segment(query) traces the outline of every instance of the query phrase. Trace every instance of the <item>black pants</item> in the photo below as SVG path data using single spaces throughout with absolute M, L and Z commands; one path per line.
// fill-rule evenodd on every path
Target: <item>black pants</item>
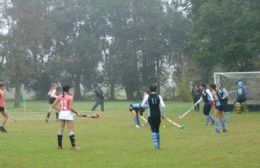
M 94 111 L 100 104 L 101 108 L 101 111 L 104 111 L 104 99 L 96 99 L 95 105 L 93 106 L 92 111 Z
M 204 106 L 204 107 L 203 111 L 204 115 L 209 115 L 211 108 L 210 104 L 209 103 L 205 103 Z
M 200 104 L 198 103 L 194 108 L 195 111 L 200 111 Z M 197 103 L 199 99 L 193 99 L 193 102 L 194 104 Z
M 151 131 L 154 133 L 159 133 L 159 129 L 161 121 L 161 116 L 152 116 L 148 117 L 148 122 L 150 125 Z

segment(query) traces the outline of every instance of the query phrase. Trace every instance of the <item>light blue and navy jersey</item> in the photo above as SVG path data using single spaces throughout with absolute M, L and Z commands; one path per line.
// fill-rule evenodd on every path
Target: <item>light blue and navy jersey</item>
M 159 116 L 161 115 L 160 106 L 160 99 L 158 95 L 156 94 L 150 94 L 148 100 L 149 107 L 150 111 L 150 116 Z
M 159 116 L 163 115 L 164 107 L 165 109 L 165 104 L 161 96 L 158 95 L 154 92 L 150 93 L 150 94 L 145 96 L 141 105 L 143 107 L 147 106 L 147 104 L 149 109 L 148 113 L 148 117 L 155 116 Z
M 135 108 L 141 108 L 141 103 L 132 103 L 131 106 Z

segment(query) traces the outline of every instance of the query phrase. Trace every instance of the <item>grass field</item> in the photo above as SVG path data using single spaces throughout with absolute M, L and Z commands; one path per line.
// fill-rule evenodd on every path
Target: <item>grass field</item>
M 163 121 L 164 128 L 161 127 L 161 149 L 154 152 L 151 142 L 149 127 L 144 127 L 140 129 L 136 129 L 133 125 L 132 118 L 128 111 L 129 102 L 110 102 L 106 103 L 106 108 L 107 112 L 102 113 L 102 118 L 98 120 L 92 119 L 77 118 L 75 121 L 75 130 L 77 143 L 81 150 L 77 152 L 71 150 L 67 131 L 64 137 L 64 150 L 60 151 L 56 149 L 56 135 L 58 128 L 58 124 L 54 120 L 54 113 L 52 116 L 52 120 L 48 125 L 43 121 L 48 107 L 47 102 L 28 102 L 28 107 L 25 113 L 22 109 L 17 109 L 11 108 L 11 101 L 8 105 L 11 116 L 16 119 L 16 123 L 12 122 L 7 126 L 8 132 L 7 134 L 0 133 L 0 168 L 77 168 L 81 167 L 88 168 L 260 168 L 260 113 L 251 113 L 239 115 L 231 115 L 231 122 L 227 124 L 228 133 L 216 135 L 212 126 L 206 126 L 204 120 L 202 113 L 192 113 L 183 120 L 178 120 L 177 116 L 188 108 L 192 104 L 188 103 L 172 102 L 167 102 L 167 116 L 176 121 L 185 125 L 185 129 L 180 130 Z M 92 107 L 92 102 L 75 102 L 74 107 L 80 111 L 87 111 Z

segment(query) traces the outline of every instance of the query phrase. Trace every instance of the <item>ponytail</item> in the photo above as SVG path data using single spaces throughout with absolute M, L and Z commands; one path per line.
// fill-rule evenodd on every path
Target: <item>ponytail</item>
M 65 95 L 65 93 L 69 93 L 69 91 L 71 87 L 69 85 L 65 85 L 64 87 L 63 85 L 62 93 L 62 97 L 66 96 Z

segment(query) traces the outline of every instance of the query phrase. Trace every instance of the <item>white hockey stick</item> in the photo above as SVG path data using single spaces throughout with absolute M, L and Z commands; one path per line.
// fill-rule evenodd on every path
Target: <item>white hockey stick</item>
M 193 106 L 184 113 L 178 117 L 181 119 L 183 118 L 191 112 L 195 106 L 197 106 L 202 100 L 202 98 L 200 98 Z
M 167 121 L 174 126 L 179 127 L 177 128 L 183 129 L 184 127 L 184 126 L 177 123 L 173 121 L 167 117 L 163 116 L 162 118 L 163 118 Z
M 147 124 L 148 124 L 148 122 L 144 116 L 140 116 L 141 119 Z

